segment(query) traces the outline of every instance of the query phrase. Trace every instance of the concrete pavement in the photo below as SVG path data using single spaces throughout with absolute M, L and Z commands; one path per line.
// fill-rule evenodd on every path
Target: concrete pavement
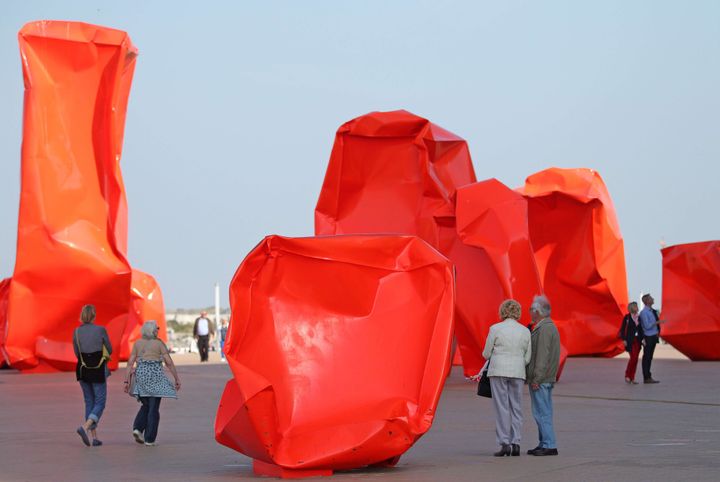
M 465 381 L 458 369 L 454 370 L 446 385 L 433 428 L 391 469 L 365 469 L 335 474 L 334 480 L 438 481 L 443 480 L 542 481 L 717 481 L 720 465 L 720 362 L 689 362 L 678 355 L 656 359 L 653 372 L 662 384 L 627 386 L 623 381 L 625 359 L 570 358 L 555 392 L 556 427 L 560 456 L 539 458 L 524 455 L 525 450 L 536 445 L 536 430 L 526 395 L 523 456 L 499 459 L 490 456 L 496 449 L 491 401 L 474 396 L 474 385 Z M 227 364 L 193 364 L 190 357 L 177 365 L 184 384 L 180 400 L 163 400 L 161 410 L 161 421 L 157 448 L 135 445 L 129 432 L 138 403 L 122 392 L 123 372 L 115 373 L 109 380 L 109 401 L 98 432 L 105 445 L 96 449 L 83 446 L 74 431 L 82 417 L 82 397 L 73 374 L 21 375 L 9 370 L 0 370 L 0 481 L 169 480 L 228 481 L 254 478 L 249 458 L 217 444 L 213 437 L 214 416 L 225 381 L 231 376 Z

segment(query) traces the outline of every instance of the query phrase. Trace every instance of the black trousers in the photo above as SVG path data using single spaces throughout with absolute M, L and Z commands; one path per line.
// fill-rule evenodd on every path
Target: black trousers
M 137 414 L 133 426 L 133 430 L 138 430 L 143 432 L 145 442 L 150 443 L 154 442 L 157 435 L 160 417 L 159 408 L 162 398 L 158 397 L 139 397 L 142 405 Z
M 207 361 L 209 354 L 209 335 L 202 336 L 198 336 L 197 344 L 200 355 L 201 361 Z
M 643 376 L 645 380 L 652 378 L 651 373 L 651 366 L 655 348 L 659 340 L 659 335 L 654 335 L 650 336 L 644 336 L 645 344 L 643 351 L 642 362 L 642 366 Z

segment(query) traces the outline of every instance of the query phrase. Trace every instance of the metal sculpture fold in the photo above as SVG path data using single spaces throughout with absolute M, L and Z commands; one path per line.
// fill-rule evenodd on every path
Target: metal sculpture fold
M 464 245 L 458 236 L 455 225 L 455 195 L 458 187 L 475 182 L 475 175 L 467 144 L 463 139 L 418 116 L 405 111 L 373 112 L 345 123 L 338 129 L 322 189 L 315 212 L 315 233 L 322 235 L 378 233 L 406 234 L 419 236 L 444 254 L 455 264 L 457 293 L 456 329 L 466 374 L 476 374 L 482 365 L 481 355 L 483 343 L 478 347 L 477 339 L 497 317 L 497 305 L 490 319 L 484 317 L 487 313 L 483 288 L 477 284 L 480 278 L 494 274 L 485 272 L 489 267 L 486 256 L 477 249 Z
M 524 197 L 495 179 L 490 179 L 458 188 L 455 208 L 456 228 L 465 256 L 462 263 L 458 263 L 458 269 L 467 270 L 465 291 L 458 290 L 458 306 L 472 306 L 472 310 L 465 314 L 470 320 L 458 329 L 458 339 L 466 374 L 476 374 L 484 362 L 481 355 L 490 325 L 498 320 L 498 308 L 503 300 L 510 298 L 518 300 L 527 312 L 533 297 L 543 292 L 535 263 L 533 250 L 529 239 L 527 202 Z M 464 329 L 471 333 L 460 333 Z M 460 299 L 465 295 L 469 299 Z
M 21 188 L 16 264 L 8 291 L 6 328 L 0 336 L 0 346 L 6 362 L 14 368 L 37 371 L 73 369 L 75 364 L 71 336 L 83 304 L 91 303 L 97 306 L 98 323 L 105 326 L 116 350 L 135 328 L 128 315 L 132 304 L 131 288 L 137 284 L 127 258 L 127 207 L 120 165 L 126 111 L 137 51 L 125 32 L 76 22 L 40 21 L 29 23 L 20 30 L 19 37 L 25 88 Z M 111 367 L 117 366 L 118 357 L 114 357 Z M 158 316 L 158 321 L 164 324 L 164 316 Z
M 557 322 L 562 340 L 570 355 L 592 355 L 613 356 L 622 352 L 621 342 L 617 339 L 617 331 L 628 301 L 623 241 L 611 198 L 600 175 L 591 169 L 567 169 L 551 168 L 529 176 L 520 191 L 528 201 L 530 237 L 544 290 L 553 304 L 552 318 Z
M 419 238 L 406 236 L 335 236 L 297 239 L 268 236 L 248 255 L 238 269 L 230 285 L 232 320 L 225 348 L 234 379 L 227 383 L 217 414 L 215 429 L 217 442 L 253 457 L 256 473 L 287 476 L 329 475 L 333 471 L 378 464 L 393 465 L 431 426 L 441 390 L 449 369 L 454 298 L 452 266 L 443 256 Z
M 720 241 L 710 241 L 671 246 L 662 250 L 663 262 L 663 289 L 662 318 L 667 321 L 662 327 L 661 337 L 692 360 L 720 360 Z
M 150 275 L 138 270 L 132 269 L 131 301 L 127 325 L 121 341 L 120 360 L 128 360 L 133 344 L 141 337 L 140 330 L 143 323 L 148 320 L 156 320 L 161 338 L 166 339 L 166 327 L 164 303 L 161 290 L 156 280 Z

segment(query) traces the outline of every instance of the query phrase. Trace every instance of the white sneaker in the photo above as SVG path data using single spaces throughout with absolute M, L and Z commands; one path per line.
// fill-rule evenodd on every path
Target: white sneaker
M 135 428 L 132 432 L 132 434 L 134 439 L 137 443 L 142 444 L 144 443 L 144 438 L 143 433 L 136 429 Z
M 155 442 L 144 442 L 144 445 L 147 446 L 155 446 L 158 444 Z

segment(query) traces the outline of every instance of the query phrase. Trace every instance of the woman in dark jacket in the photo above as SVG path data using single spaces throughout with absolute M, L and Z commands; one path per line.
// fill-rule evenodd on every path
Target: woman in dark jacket
M 641 341 L 643 336 L 642 327 L 639 318 L 638 304 L 632 301 L 628 306 L 629 313 L 626 314 L 622 322 L 619 337 L 624 341 L 626 351 L 631 355 L 626 368 L 625 377 L 626 384 L 637 384 L 635 377 L 641 345 Z
M 103 443 L 97 439 L 96 429 L 105 407 L 107 391 L 106 378 L 110 374 L 107 365 L 107 360 L 112 349 L 106 329 L 93 323 L 96 316 L 96 311 L 94 305 L 84 305 L 80 317 L 82 325 L 76 329 L 73 335 L 73 347 L 78 361 L 76 367 L 76 378 L 79 382 L 82 390 L 85 406 L 85 422 L 76 431 L 85 445 L 99 446 Z M 88 436 L 88 431 L 92 436 L 92 444 Z M 107 353 L 105 356 L 103 347 Z

